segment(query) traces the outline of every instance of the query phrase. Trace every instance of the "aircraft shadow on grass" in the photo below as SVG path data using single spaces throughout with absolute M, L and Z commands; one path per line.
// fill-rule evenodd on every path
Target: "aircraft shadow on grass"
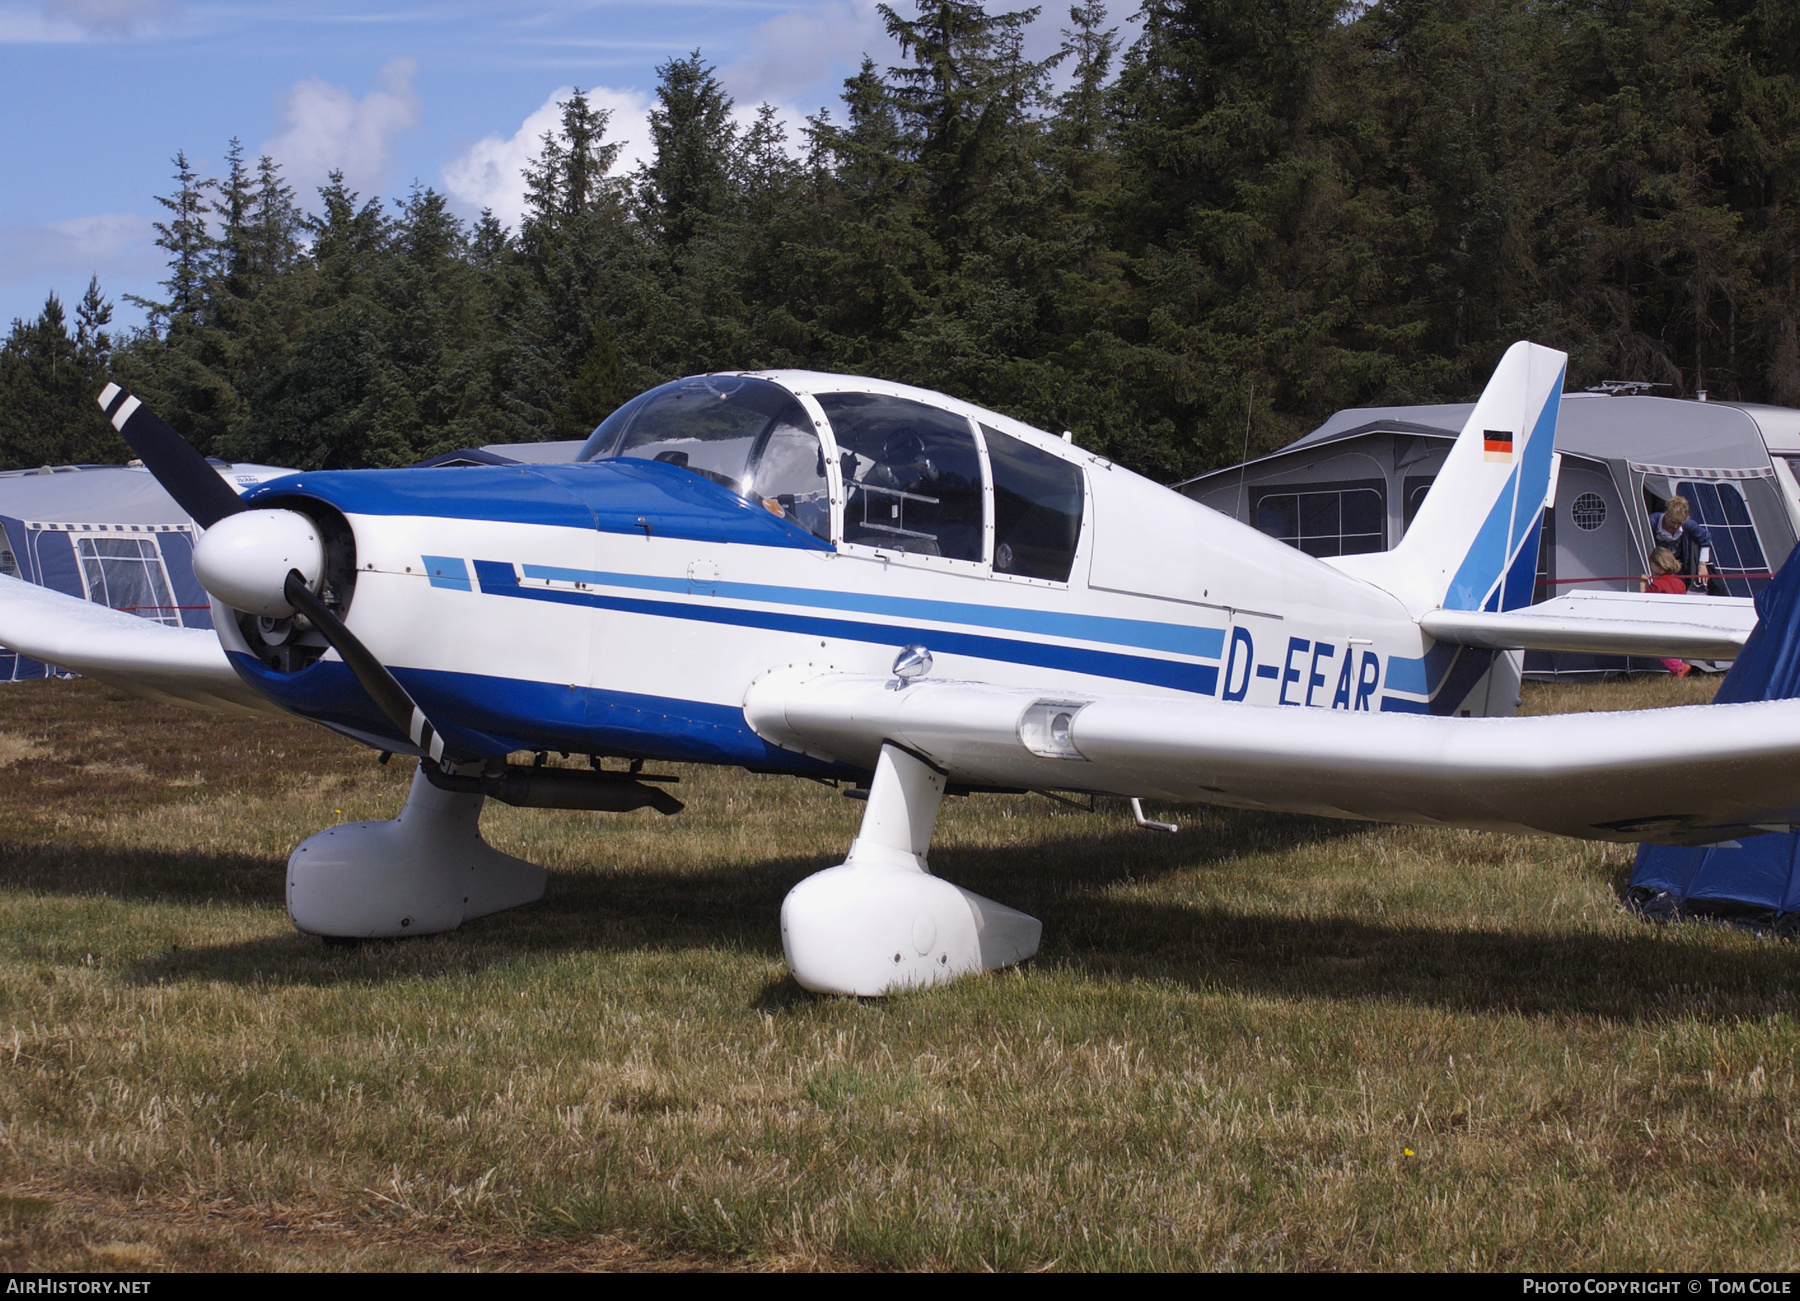
M 1722 946 L 1709 934 L 1690 944 L 1650 924 L 1630 934 L 1549 933 L 1504 923 L 1432 926 L 1368 916 L 1316 915 L 1121 897 L 1108 888 L 1193 869 L 1232 871 L 1244 833 L 1160 837 L 1117 831 L 1053 844 L 940 849 L 933 863 L 953 879 L 1033 912 L 1045 922 L 1045 943 L 1036 965 L 1103 982 L 1162 980 L 1205 991 L 1299 1000 L 1400 1001 L 1464 1012 L 1654 1020 L 1688 1016 L 1722 1019 L 1791 1008 L 1800 978 L 1800 946 L 1782 942 Z M 529 957 L 578 953 L 731 950 L 776 962 L 782 954 L 775 917 L 786 890 L 826 863 L 821 857 L 787 857 L 693 872 L 557 871 L 540 903 L 469 924 L 455 934 L 333 948 L 293 932 L 235 943 L 174 948 L 132 963 L 129 978 L 142 983 L 189 980 L 327 986 L 472 971 Z M 278 909 L 282 901 L 280 863 L 249 855 L 205 855 L 11 847 L 0 858 L 0 885 L 41 893 Z M 1355 833 L 1356 825 L 1299 819 L 1251 820 L 1249 837 L 1261 851 Z M 770 1013 L 801 1009 L 816 1001 L 785 975 L 762 982 L 747 1001 Z

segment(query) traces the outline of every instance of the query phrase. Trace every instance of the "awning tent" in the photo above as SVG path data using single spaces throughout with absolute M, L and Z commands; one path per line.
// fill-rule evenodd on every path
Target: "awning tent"
M 1559 470 L 1553 511 L 1547 512 L 1535 599 L 1585 590 L 1635 590 L 1650 551 L 1648 513 L 1676 492 L 1688 497 L 1715 539 L 1715 567 L 1730 595 L 1754 595 L 1800 539 L 1800 484 L 1784 452 L 1800 465 L 1800 410 L 1713 402 L 1578 393 L 1564 395 L 1558 429 Z M 1310 434 L 1270 455 L 1175 485 L 1187 495 L 1320 557 L 1389 549 L 1399 542 L 1473 408 L 1472 404 L 1342 410 Z M 1616 671 L 1627 667 L 1658 668 L 1657 661 L 1534 653 L 1525 661 L 1528 673 Z
M 199 529 L 144 469 L 133 466 L 68 466 L 0 473 L 0 573 L 175 626 L 211 628 L 209 600 L 193 576 L 192 551 Z M 0 647 L 0 682 L 51 676 L 57 671 Z M 289 472 L 275 467 L 215 463 L 224 478 L 238 490 Z

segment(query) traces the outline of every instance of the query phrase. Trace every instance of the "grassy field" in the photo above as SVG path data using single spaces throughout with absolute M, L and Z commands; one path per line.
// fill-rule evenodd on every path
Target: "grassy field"
M 775 912 L 793 882 L 842 858 L 863 806 L 805 782 L 682 769 L 680 818 L 489 810 L 483 825 L 492 842 L 552 869 L 544 901 L 440 937 L 330 950 L 292 931 L 282 907 L 282 867 L 293 844 L 322 825 L 397 812 L 410 774 L 311 726 L 229 723 L 133 701 L 86 681 L 0 688 L 0 1268 L 686 1267 L 1800 1269 L 1800 947 L 1706 924 L 1657 928 L 1619 910 L 1630 848 L 1233 813 L 1179 812 L 1180 835 L 1143 834 L 1116 808 L 1089 815 L 1030 796 L 947 801 L 932 858 L 941 875 L 1043 918 L 1043 953 L 1026 968 L 881 1002 L 811 998 L 785 974 Z M 1536 711 L 1703 702 L 1717 681 L 1649 681 L 1527 690 Z

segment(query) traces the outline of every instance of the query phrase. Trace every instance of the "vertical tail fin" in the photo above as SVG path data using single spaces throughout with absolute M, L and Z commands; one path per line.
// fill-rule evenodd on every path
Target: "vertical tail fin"
M 1553 451 L 1567 354 L 1521 341 L 1506 351 L 1399 546 L 1387 553 L 1356 557 L 1342 568 L 1399 595 L 1416 614 L 1438 607 L 1454 610 L 1510 610 L 1531 604 L 1543 510 L 1552 487 Z

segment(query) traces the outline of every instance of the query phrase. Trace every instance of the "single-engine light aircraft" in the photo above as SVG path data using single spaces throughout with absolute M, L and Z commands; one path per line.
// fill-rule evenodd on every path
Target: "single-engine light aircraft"
M 843 862 L 796 884 L 780 910 L 781 937 L 793 975 L 807 989 L 868 996 L 1021 961 L 1038 949 L 1039 922 L 930 874 L 926 855 L 945 792 L 1051 790 L 1624 841 L 1703 844 L 1800 822 L 1800 700 L 1732 705 L 1729 725 L 1683 728 L 1685 775 L 1676 807 L 1661 779 L 1668 712 L 1516 718 L 1519 647 L 1731 659 L 1756 622 L 1748 600 L 1610 594 L 1530 604 L 1543 509 L 1552 492 L 1564 354 L 1522 342 L 1506 352 L 1403 541 L 1390 552 L 1317 560 L 1049 433 L 944 395 L 877 380 L 795 371 L 709 374 L 668 383 L 627 402 L 597 427 L 573 464 L 294 473 L 237 496 L 178 434 L 114 384 L 98 396 L 109 419 L 204 531 L 194 569 L 212 599 L 215 631 L 173 629 L 0 577 L 0 644 L 145 696 L 241 712 L 289 712 L 421 762 L 400 818 L 323 830 L 295 849 L 287 870 L 287 907 L 299 930 L 332 938 L 428 934 L 541 897 L 544 871 L 485 845 L 476 824 L 485 797 L 528 806 L 673 813 L 682 806 L 641 764 L 676 760 L 855 782 L 867 790 L 866 814 Z M 553 751 L 592 756 L 591 771 L 510 763 L 510 754 Z

